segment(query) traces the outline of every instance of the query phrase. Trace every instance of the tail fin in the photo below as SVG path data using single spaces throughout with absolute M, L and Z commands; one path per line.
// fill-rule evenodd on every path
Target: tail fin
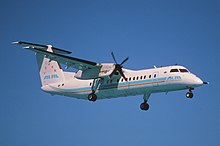
M 36 56 L 39 70 L 40 74 L 40 78 L 41 80 L 42 86 L 49 84 L 55 83 L 64 82 L 64 74 L 62 69 L 59 63 L 55 61 L 51 60 L 47 58 L 42 54 L 40 53 L 36 53 Z M 47 51 L 49 52 L 53 52 L 52 47 L 51 45 L 48 45 Z

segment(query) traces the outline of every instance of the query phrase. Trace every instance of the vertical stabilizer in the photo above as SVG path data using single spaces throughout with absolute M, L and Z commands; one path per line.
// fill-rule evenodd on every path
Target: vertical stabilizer
M 40 53 L 36 53 L 36 56 L 39 70 L 40 74 L 40 78 L 41 80 L 42 86 L 55 83 L 64 82 L 64 74 L 62 68 L 61 68 L 59 63 L 55 61 L 51 60 L 47 58 L 44 57 L 46 56 Z M 47 51 L 49 52 L 53 52 L 52 47 L 51 45 L 48 45 Z

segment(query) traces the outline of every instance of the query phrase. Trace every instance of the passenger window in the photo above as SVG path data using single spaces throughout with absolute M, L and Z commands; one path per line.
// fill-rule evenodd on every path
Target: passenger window
M 185 73 L 183 72 L 188 72 L 188 70 L 184 69 L 179 69 L 181 73 L 182 72 Z
M 142 76 L 140 78 L 142 81 Z
M 135 77 L 133 77 L 133 80 L 135 80 Z
M 156 78 L 156 74 L 154 74 L 154 78 Z
M 123 81 L 123 77 L 121 81 L 122 83 Z
M 140 77 L 137 77 L 137 81 L 139 78 Z
M 131 81 L 131 77 L 130 76 L 129 81 Z
M 149 75 L 149 78 L 151 78 L 151 75 Z
M 144 79 L 146 79 L 146 75 L 145 74 Z
M 171 69 L 170 72 L 179 72 L 179 70 L 177 69 Z

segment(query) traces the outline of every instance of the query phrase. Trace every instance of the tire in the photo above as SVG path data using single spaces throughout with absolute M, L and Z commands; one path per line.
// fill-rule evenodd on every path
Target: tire
M 186 95 L 187 98 L 193 98 L 193 93 L 191 92 L 187 92 Z
M 92 93 L 88 95 L 88 100 L 91 101 L 95 102 L 97 99 L 97 95 Z
M 140 109 L 143 110 L 147 111 L 149 108 L 149 104 L 146 102 L 142 103 L 141 102 Z

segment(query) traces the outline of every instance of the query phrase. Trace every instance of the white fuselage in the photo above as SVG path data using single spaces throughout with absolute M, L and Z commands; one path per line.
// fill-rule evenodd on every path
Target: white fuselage
M 200 86 L 204 83 L 202 80 L 193 74 L 189 72 L 185 67 L 181 66 L 167 66 L 169 67 L 164 67 L 141 70 L 135 71 L 131 70 L 123 69 L 123 71 L 128 81 L 126 81 L 119 75 L 115 75 L 111 78 L 107 77 L 99 79 L 93 80 L 81 80 L 76 78 L 75 75 L 77 73 L 64 72 L 65 81 L 58 83 L 51 84 L 45 85 L 41 87 L 43 91 L 56 95 L 55 94 L 73 97 L 82 99 L 86 99 L 91 92 L 95 85 L 97 85 L 96 91 L 97 99 L 112 98 L 135 95 L 141 95 L 154 93 L 161 92 L 167 92 L 179 90 L 190 89 Z M 184 70 L 181 73 L 180 69 Z M 93 82 L 99 82 L 96 84 Z M 174 70 L 171 72 L 172 68 Z

